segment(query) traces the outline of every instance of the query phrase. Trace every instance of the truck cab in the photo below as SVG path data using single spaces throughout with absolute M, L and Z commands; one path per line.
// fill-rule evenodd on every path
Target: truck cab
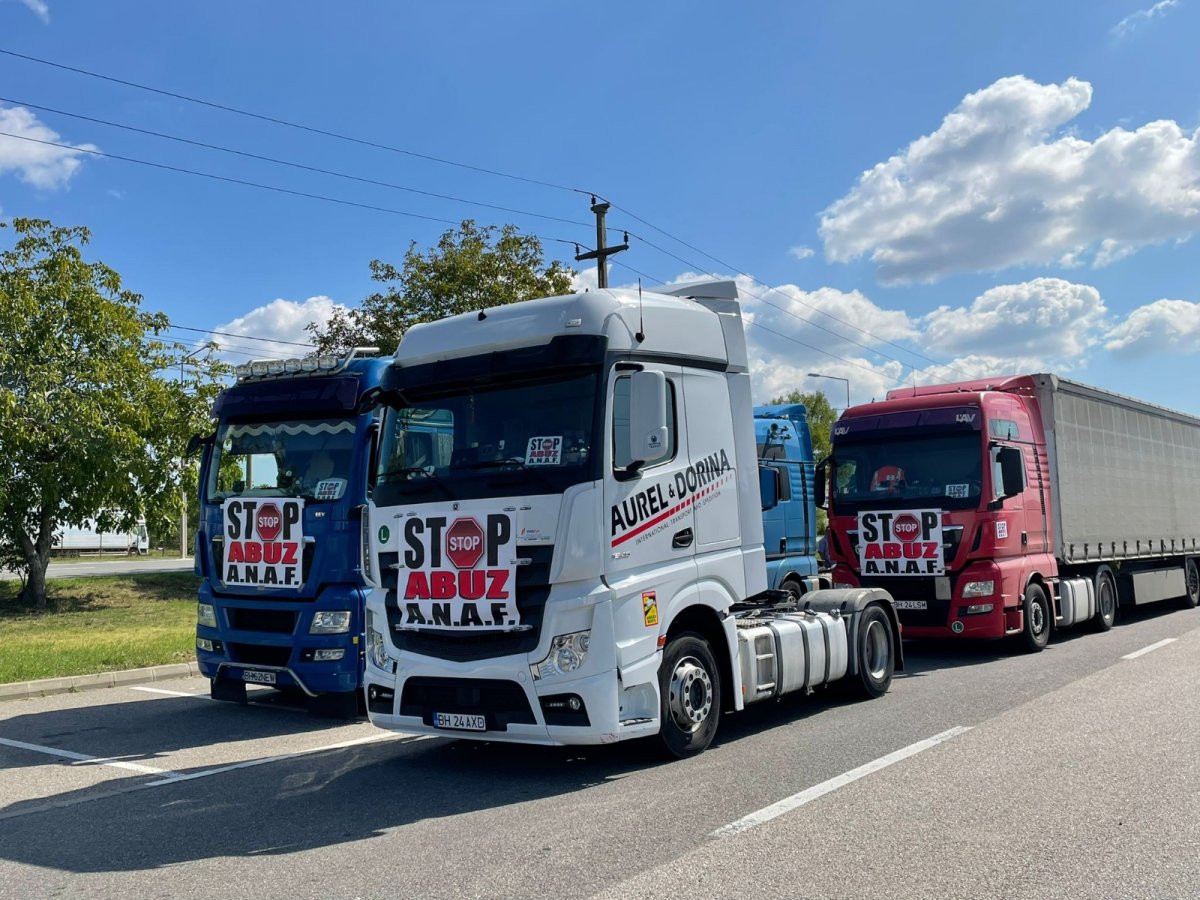
M 776 473 L 776 504 L 762 512 L 768 584 L 769 588 L 787 591 L 798 597 L 810 591 L 830 586 L 828 578 L 819 576 L 816 555 L 817 520 L 812 445 L 806 409 L 803 404 L 759 406 L 753 410 L 759 465 Z
M 262 684 L 306 694 L 313 712 L 343 716 L 356 713 L 361 682 L 364 586 L 359 565 L 368 472 L 378 425 L 374 412 L 359 412 L 360 400 L 377 386 L 387 361 L 363 356 L 374 348 L 359 348 L 343 359 L 333 355 L 239 366 L 237 383 L 220 394 L 214 406 L 215 433 L 205 441 L 200 478 L 201 523 L 196 538 L 196 572 L 202 579 L 198 594 L 197 662 L 216 699 L 246 702 L 246 684 Z
M 835 586 L 880 587 L 892 594 L 906 637 L 995 639 L 1027 633 L 1034 650 L 1048 638 L 1053 610 L 1043 606 L 1039 621 L 1027 621 L 1024 592 L 1032 577 L 1052 579 L 1058 574 L 1054 555 L 1046 442 L 1032 392 L 1010 385 L 1002 393 L 989 381 L 893 391 L 885 401 L 849 408 L 833 427 L 833 453 L 828 467 L 829 539 Z

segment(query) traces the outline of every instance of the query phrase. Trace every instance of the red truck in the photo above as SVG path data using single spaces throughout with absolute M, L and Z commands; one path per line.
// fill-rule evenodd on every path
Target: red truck
M 1012 635 L 1031 652 L 1045 648 L 1053 629 L 1087 623 L 1102 631 L 1112 627 L 1119 607 L 1176 598 L 1193 608 L 1200 600 L 1200 419 L 1046 373 L 894 390 L 884 400 L 847 409 L 834 426 L 831 455 L 819 469 L 815 492 L 828 500 L 828 540 L 835 587 L 879 587 L 893 596 L 905 636 L 997 639 Z

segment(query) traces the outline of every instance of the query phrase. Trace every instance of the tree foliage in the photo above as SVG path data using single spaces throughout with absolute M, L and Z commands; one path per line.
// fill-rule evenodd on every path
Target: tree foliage
M 533 298 L 570 293 L 572 272 L 557 259 L 546 264 L 539 238 L 519 233 L 514 225 L 480 227 L 470 220 L 464 220 L 457 230 L 446 230 L 436 245 L 421 253 L 415 241 L 410 244 L 400 268 L 379 259 L 370 261 L 371 277 L 385 288 L 368 296 L 357 310 L 337 311 L 325 325 L 311 323 L 307 328 L 320 352 L 341 352 L 357 345 L 377 345 L 385 354 L 394 352 L 403 334 L 414 325 L 465 312 L 474 312 Z
M 0 563 L 25 574 L 22 598 L 38 608 L 45 607 L 45 572 L 57 527 L 95 518 L 101 528 L 131 529 L 142 514 L 153 524 L 178 513 L 180 458 L 189 434 L 206 427 L 208 404 L 218 388 L 219 369 L 194 367 L 188 380 L 158 376 L 173 372 L 180 353 L 187 349 L 156 338 L 169 324 L 164 315 L 140 312 L 141 296 L 123 288 L 119 274 L 101 262 L 86 262 L 81 249 L 91 237 L 86 227 L 55 227 L 48 221 L 17 218 L 9 226 L 15 241 L 0 253 Z
M 812 439 L 814 459 L 818 462 L 830 453 L 832 428 L 837 418 L 837 413 L 824 394 L 819 392 L 802 392 L 798 390 L 793 390 L 787 394 L 777 397 L 770 402 L 774 404 L 803 404 L 807 411 L 807 419 Z

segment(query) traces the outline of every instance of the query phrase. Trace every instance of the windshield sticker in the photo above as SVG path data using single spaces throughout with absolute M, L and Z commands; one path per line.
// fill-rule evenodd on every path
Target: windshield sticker
M 562 460 L 563 438 L 559 436 L 531 437 L 528 442 L 525 458 L 525 465 L 530 467 L 539 466 L 560 465 Z
M 338 500 L 343 496 L 347 483 L 347 479 L 337 478 L 320 480 L 316 485 L 314 491 L 314 500 Z
M 303 499 L 286 498 L 258 501 L 233 498 L 223 503 L 224 540 L 221 570 L 224 584 L 295 588 L 302 588 Z
M 968 497 L 970 492 L 970 484 L 948 484 L 945 488 L 945 494 L 948 498 L 955 499 L 964 499 Z
M 329 435 L 355 432 L 355 422 L 344 420 L 335 423 L 321 422 L 316 424 L 304 423 L 282 423 L 251 425 L 231 425 L 226 432 L 228 436 L 235 437 L 283 434 L 298 435 Z
M 860 570 L 863 575 L 890 575 L 917 576 L 940 575 L 944 573 L 944 553 L 942 543 L 941 510 L 923 509 L 899 512 L 859 512 L 858 517 L 858 553 Z
M 521 624 L 515 593 L 516 533 L 513 517 L 506 513 L 491 513 L 484 515 L 421 515 L 408 517 L 403 521 L 397 589 L 388 593 L 387 602 L 400 612 L 399 628 L 450 631 L 511 630 Z
M 1008 535 L 1008 522 L 1003 520 L 999 520 L 995 522 L 996 539 L 1000 540 L 1007 539 Z

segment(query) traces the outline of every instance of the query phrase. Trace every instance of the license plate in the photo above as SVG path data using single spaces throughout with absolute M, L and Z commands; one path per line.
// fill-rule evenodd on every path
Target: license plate
M 266 684 L 276 684 L 276 673 L 267 671 L 243 670 L 242 675 L 243 682 Z
M 450 713 L 433 713 L 433 723 L 436 728 L 463 730 L 482 731 L 486 730 L 485 716 L 477 715 Z
M 895 609 L 902 610 L 927 610 L 927 601 L 921 600 L 895 600 L 893 603 Z

